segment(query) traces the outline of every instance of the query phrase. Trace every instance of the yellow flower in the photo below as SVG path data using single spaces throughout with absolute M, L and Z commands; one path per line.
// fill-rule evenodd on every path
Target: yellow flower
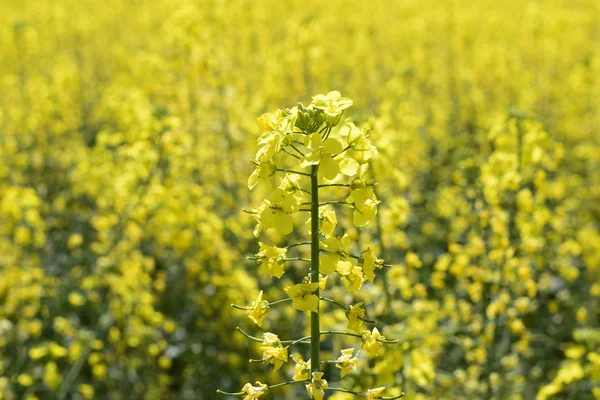
M 351 119 L 347 119 L 344 126 L 341 127 L 340 132 L 340 136 L 346 141 L 349 148 L 347 155 L 366 167 L 368 161 L 374 158 L 378 155 L 377 148 L 373 145 L 372 145 L 368 139 L 370 132 L 368 129 L 364 130 L 360 130 L 352 121 Z M 362 170 L 359 175 L 362 176 L 366 171 Z
M 354 352 L 354 348 L 348 348 L 350 349 L 345 349 L 341 351 L 342 355 L 336 360 L 336 367 L 341 369 L 341 378 L 345 377 L 350 371 L 357 369 L 358 365 L 358 358 L 352 356 Z
M 319 283 L 307 283 L 303 284 L 298 284 L 284 288 L 284 290 L 292 300 L 292 304 L 296 309 L 305 311 L 318 312 L 319 304 L 319 298 L 314 293 L 319 287 Z
M 18 381 L 19 385 L 27 387 L 32 385 L 33 383 L 33 378 L 28 374 L 20 374 L 17 378 L 17 383 Z
M 82 244 L 83 242 L 83 237 L 80 233 L 76 233 L 71 235 L 70 236 L 67 243 L 68 248 L 72 249 Z
M 385 337 L 381 335 L 377 328 L 375 327 L 372 332 L 365 330 L 362 335 L 361 342 L 361 348 L 366 350 L 369 354 L 373 356 L 377 355 L 379 347 L 383 344 L 377 340 L 385 340 Z
M 365 225 L 375 218 L 379 202 L 376 197 L 372 188 L 367 186 L 368 187 L 358 187 L 352 190 L 351 195 L 347 197 L 346 201 L 354 204 L 354 224 L 359 227 Z
M 312 379 L 310 384 L 306 385 L 306 389 L 308 394 L 311 399 L 316 400 L 323 400 L 324 396 L 324 390 L 328 388 L 328 384 L 326 380 L 321 377 L 325 374 L 322 372 L 312 372 Z
M 276 246 L 271 246 L 261 242 L 259 242 L 260 251 L 256 255 L 256 261 L 261 264 L 260 272 L 269 274 L 271 276 L 279 278 L 284 274 L 284 259 L 286 258 L 287 248 L 280 248 Z
M 260 349 L 263 353 L 262 359 L 265 364 L 274 364 L 274 370 L 276 371 L 287 361 L 288 357 L 288 350 L 282 346 L 282 345 L 276 334 L 269 333 L 265 333 L 263 337 L 263 344 Z
M 333 233 L 337 224 L 337 217 L 335 211 L 331 207 L 327 206 L 319 208 L 319 230 L 321 234 L 327 238 L 333 237 Z M 308 218 L 306 224 L 309 235 L 311 232 L 311 218 Z
M 62 381 L 62 377 L 58 370 L 56 363 L 50 361 L 45 367 L 44 375 L 43 380 L 46 386 L 54 392 L 58 387 Z
M 65 357 L 68 353 L 67 349 L 54 342 L 52 342 L 49 347 L 51 355 L 56 358 L 58 358 Z
M 321 242 L 321 248 L 327 252 L 320 253 L 320 272 L 324 274 L 330 274 L 340 269 L 347 269 L 348 267 L 352 267 L 352 263 L 346 260 L 349 256 L 348 250 L 351 244 L 348 234 L 345 234 L 340 238 L 332 236 Z
M 169 358 L 165 356 L 161 356 L 158 360 L 158 365 L 163 369 L 167 369 L 171 368 L 172 364 L 172 360 Z
M 267 300 L 262 300 L 263 292 L 264 291 L 260 291 L 256 300 L 251 303 L 251 309 L 246 311 L 246 313 L 250 319 L 254 322 L 259 326 L 262 326 L 263 321 L 269 310 L 269 306 Z
M 44 357 L 48 354 L 48 347 L 46 346 L 41 346 L 37 347 L 34 347 L 29 350 L 29 357 L 34 360 L 37 360 Z
M 84 304 L 85 304 L 85 300 L 84 296 L 77 292 L 71 292 L 68 297 L 68 300 L 71 305 L 78 307 Z
M 269 389 L 267 385 L 258 381 L 254 383 L 257 386 L 253 386 L 249 383 L 246 383 L 243 387 L 241 391 L 247 393 L 243 400 L 255 400 L 264 394 L 268 393 Z
M 338 271 L 342 277 L 344 284 L 349 292 L 353 293 L 357 293 L 361 288 L 364 281 L 364 276 L 362 270 L 359 266 L 354 266 L 349 262 L 338 263 Z
M 364 398 L 367 400 L 371 400 L 380 399 L 382 394 L 385 389 L 385 387 L 381 387 L 373 389 L 369 389 L 365 394 Z
M 366 280 L 373 282 L 375 277 L 374 273 L 374 269 L 376 265 L 380 268 L 383 261 L 376 258 L 375 251 L 370 247 L 366 248 L 368 249 L 361 253 L 362 269 Z
M 311 360 L 305 361 L 301 360 L 296 360 L 296 363 L 294 371 L 294 376 L 291 378 L 296 381 L 300 381 L 309 379 L 311 374 Z
M 94 389 L 92 385 L 88 384 L 81 384 L 78 389 L 79 391 L 85 399 L 93 399 L 94 397 Z
M 314 108 L 322 110 L 325 114 L 332 117 L 336 117 L 342 114 L 344 110 L 352 106 L 353 102 L 352 100 L 341 96 L 341 93 L 338 91 L 330 91 L 327 95 L 319 94 L 313 96 L 311 104 Z
M 259 181 L 265 181 L 276 173 L 276 166 L 271 162 L 265 162 L 261 163 L 259 162 L 255 162 L 255 168 L 254 170 L 248 179 L 248 188 L 251 190 L 257 185 Z
M 343 144 L 337 138 L 331 137 L 324 140 L 320 133 L 317 132 L 307 136 L 306 140 L 306 144 L 308 151 L 300 161 L 300 167 L 307 167 L 313 165 L 319 165 L 319 171 L 322 176 L 328 180 L 332 180 L 336 178 L 340 171 L 339 159 L 334 158 L 343 151 Z
M 103 380 L 106 378 L 107 372 L 107 366 L 104 364 L 97 364 L 92 367 L 92 373 L 95 378 L 99 380 Z
M 364 303 L 360 302 L 352 306 L 351 305 L 346 313 L 348 320 L 347 328 L 352 331 L 356 332 L 360 332 L 363 325 L 363 321 L 361 320 L 365 318 L 365 310 L 360 306 Z
M 266 199 L 258 209 L 253 211 L 252 214 L 258 223 L 254 231 L 255 238 L 257 237 L 263 228 L 266 229 L 274 229 L 282 235 L 289 235 L 293 230 L 293 217 L 281 207 L 275 205 Z

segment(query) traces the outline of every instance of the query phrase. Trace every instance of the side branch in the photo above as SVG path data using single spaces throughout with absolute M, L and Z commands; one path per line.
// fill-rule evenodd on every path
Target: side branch
M 359 396 L 363 396 L 364 398 L 364 393 L 357 392 L 345 389 L 332 387 L 330 387 L 325 389 L 325 390 L 339 392 L 347 393 Z M 393 397 L 378 397 L 378 399 L 387 400 L 391 400 L 398 399 L 402 398 L 405 394 L 403 391 L 401 394 Z
M 268 388 L 269 390 L 289 385 L 294 384 L 301 383 L 305 383 L 309 380 L 299 380 L 297 381 L 290 381 L 272 385 L 269 385 Z M 245 396 L 249 394 L 245 392 L 227 392 L 220 390 L 215 391 L 219 394 L 230 396 Z

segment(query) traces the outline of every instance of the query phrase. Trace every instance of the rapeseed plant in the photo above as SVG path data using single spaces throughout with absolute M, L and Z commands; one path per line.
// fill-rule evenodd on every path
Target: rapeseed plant
M 262 342 L 262 359 L 257 361 L 273 365 L 275 372 L 288 362 L 288 349 L 293 346 L 310 345 L 310 357 L 308 361 L 292 358 L 296 365 L 291 381 L 272 385 L 256 382 L 256 387 L 247 382 L 240 392 L 231 393 L 218 390 L 218 393 L 234 396 L 245 396 L 244 400 L 257 399 L 275 388 L 298 383 L 305 384 L 308 397 L 315 400 L 323 400 L 326 391 L 349 393 L 368 399 L 396 399 L 402 397 L 404 393 L 391 397 L 383 397 L 384 387 L 358 392 L 330 385 L 324 377 L 322 364 L 332 363 L 341 370 L 341 378 L 358 367 L 359 359 L 354 356 L 355 348 L 344 349 L 339 359 L 321 360 L 321 339 L 329 335 L 343 335 L 360 338 L 360 348 L 374 357 L 383 343 L 398 343 L 386 339 L 377 329 L 360 331 L 362 322 L 367 320 L 361 303 L 346 306 L 323 295 L 328 283 L 332 285 L 337 274 L 349 294 L 356 294 L 366 280 L 373 282 L 375 276 L 374 271 L 385 266 L 384 260 L 378 258 L 370 247 L 356 255 L 351 252 L 356 246 L 347 234 L 335 236 L 336 225 L 340 222 L 332 205 L 352 208 L 354 226 L 362 227 L 375 219 L 379 202 L 373 190 L 376 184 L 369 176 L 369 162 L 377 156 L 377 148 L 370 143 L 368 129 L 360 129 L 348 118 L 338 130 L 344 111 L 354 103 L 337 91 L 315 95 L 308 107 L 300 103 L 295 107 L 262 115 L 257 121 L 264 132 L 258 140 L 259 148 L 253 161 L 255 169 L 248 181 L 248 187 L 251 191 L 259 182 L 272 188 L 271 181 L 279 179 L 279 183 L 257 209 L 247 211 L 257 222 L 254 234 L 257 238 L 263 230 L 275 230 L 283 237 L 292 233 L 296 222 L 308 228 L 310 241 L 288 244 L 285 248 L 259 242 L 260 250 L 252 259 L 261 265 L 259 272 L 278 278 L 282 278 L 287 264 L 301 262 L 310 266 L 301 283 L 283 287 L 288 299 L 267 302 L 260 291 L 256 300 L 246 307 L 234 305 L 238 309 L 245 310 L 249 318 L 260 327 L 271 306 L 285 304 L 289 299 L 296 310 L 310 313 L 310 335 L 283 342 L 274 333 L 264 332 L 262 340 L 237 329 L 251 340 Z M 348 331 L 321 330 L 322 309 L 321 302 L 330 302 L 346 311 Z M 345 188 L 349 193 L 344 200 L 323 200 L 328 189 L 333 187 Z M 310 247 L 310 258 L 287 256 L 291 252 L 306 246 Z M 299 214 L 305 216 L 296 221 L 294 217 Z

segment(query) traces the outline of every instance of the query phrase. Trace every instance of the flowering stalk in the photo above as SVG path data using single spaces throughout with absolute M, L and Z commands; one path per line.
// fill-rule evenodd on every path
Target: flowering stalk
M 392 344 L 398 342 L 386 339 L 377 329 L 363 330 L 363 323 L 373 323 L 366 316 L 361 302 L 345 305 L 329 297 L 321 296 L 329 277 L 337 277 L 351 295 L 356 295 L 366 280 L 374 282 L 375 270 L 389 265 L 377 258 L 373 249 L 367 248 L 358 255 L 350 253 L 353 246 L 347 233 L 339 237 L 334 234 L 338 220 L 334 207 L 346 207 L 352 209 L 354 226 L 365 226 L 376 217 L 378 201 L 373 189 L 375 183 L 367 179 L 370 160 L 377 155 L 376 149 L 368 140 L 369 130 L 361 130 L 349 119 L 338 129 L 343 111 L 352 105 L 352 101 L 341 96 L 340 92 L 331 92 L 326 95 L 316 95 L 308 107 L 299 103 L 297 107 L 261 116 L 258 123 L 265 131 L 258 140 L 260 147 L 253 162 L 254 170 L 247 183 L 251 190 L 260 182 L 271 187 L 274 179 L 280 178 L 277 186 L 256 210 L 246 210 L 258 221 L 254 233 L 257 238 L 265 230 L 271 238 L 275 232 L 279 237 L 291 234 L 299 217 L 310 214 L 310 222 L 306 221 L 310 234 L 310 240 L 280 247 L 275 244 L 259 242 L 260 251 L 253 257 L 248 258 L 260 265 L 260 272 L 280 279 L 289 267 L 297 262 L 310 263 L 310 268 L 302 282 L 283 288 L 288 298 L 269 302 L 263 299 L 263 292 L 248 306 L 231 305 L 243 311 L 260 327 L 271 306 L 290 302 L 296 310 L 310 312 L 310 335 L 290 340 L 280 340 L 276 334 L 265 332 L 262 338 L 250 335 L 238 327 L 238 331 L 250 340 L 261 343 L 262 358 L 249 361 L 270 364 L 277 370 L 288 362 L 290 347 L 310 345 L 310 359 L 305 361 L 299 356 L 290 358 L 295 362 L 293 381 L 269 385 L 257 381 L 254 385 L 247 383 L 239 393 L 217 392 L 231 396 L 244 396 L 244 400 L 255 400 L 273 389 L 297 382 L 304 383 L 310 400 L 323 400 L 326 391 L 344 391 L 370 400 L 400 398 L 402 394 L 391 397 L 383 397 L 384 388 L 369 389 L 365 392 L 355 392 L 349 389 L 329 387 L 320 364 L 334 364 L 339 370 L 342 378 L 359 367 L 358 353 L 355 348 L 344 349 L 338 359 L 321 361 L 320 350 L 320 338 L 325 335 L 337 336 L 342 335 L 360 339 L 361 349 L 370 356 L 376 356 L 383 343 Z M 344 309 L 348 320 L 347 330 L 320 330 L 320 301 L 326 301 Z M 349 190 L 346 198 L 337 200 L 321 199 L 319 189 Z M 310 259 L 303 257 L 302 248 L 310 244 Z M 304 187 L 308 177 L 311 185 Z M 342 181 L 350 178 L 350 183 Z
M 320 278 L 319 273 L 319 198 L 318 191 L 319 187 L 318 180 L 318 165 L 312 165 L 311 168 L 311 283 L 318 283 Z M 320 319 L 319 311 L 311 313 L 311 372 L 319 372 L 320 364 Z M 319 288 L 315 292 L 316 296 L 319 297 Z

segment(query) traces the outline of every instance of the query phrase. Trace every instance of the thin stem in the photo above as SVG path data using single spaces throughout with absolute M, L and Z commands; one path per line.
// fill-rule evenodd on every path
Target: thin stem
M 303 342 L 303 341 L 311 338 L 311 336 L 307 336 L 303 337 L 294 341 L 293 341 L 286 346 L 285 348 L 288 348 L 298 343 L 311 343 L 309 342 Z M 283 341 L 282 344 L 285 343 L 287 344 L 288 341 Z
M 268 303 L 268 306 L 271 306 L 286 302 L 289 302 L 293 300 L 290 298 L 285 298 L 287 299 L 283 299 Z M 239 306 L 235 304 L 232 303 L 231 306 L 234 308 L 247 311 L 248 310 L 252 310 L 253 308 L 248 306 L 244 307 L 245 306 Z
M 283 344 L 288 344 L 290 345 L 286 347 L 288 347 L 294 344 L 300 343 L 305 340 L 310 338 L 310 336 L 308 336 L 295 340 L 281 340 L 279 341 Z M 236 327 L 237 332 L 238 331 L 248 338 L 254 341 L 262 343 L 263 339 L 258 338 L 248 334 L 241 329 L 242 328 Z M 307 343 L 309 342 L 304 342 Z
M 352 185 L 350 184 L 336 183 L 338 184 L 320 184 L 319 187 L 352 187 Z M 377 184 L 375 183 L 370 183 L 368 184 L 363 185 L 365 186 L 377 186 Z
M 346 151 L 352 147 L 350 146 L 348 146 L 345 148 L 339 153 L 333 156 L 332 158 L 336 158 L 338 156 L 342 154 Z
M 319 255 L 320 251 L 319 238 L 319 216 L 318 175 L 318 164 L 311 166 L 311 231 L 311 283 L 319 283 Z M 311 312 L 311 372 L 320 372 L 320 316 L 320 304 L 317 312 Z M 319 298 L 319 288 L 313 293 Z
M 355 395 L 361 395 L 361 393 L 341 388 L 329 387 L 325 389 L 324 390 L 347 393 Z M 404 392 L 399 395 L 392 397 L 378 397 L 378 399 L 387 400 L 392 400 L 402 398 L 405 394 Z
M 358 334 L 349 332 L 341 331 L 334 331 L 331 330 L 327 331 L 321 331 L 320 334 L 322 335 L 326 334 L 339 335 L 343 335 L 357 337 L 362 338 L 362 334 Z M 382 343 L 393 344 L 398 342 L 398 340 L 376 339 L 377 341 Z
M 295 158 L 299 160 L 302 158 L 297 155 L 291 152 L 284 148 L 283 151 L 289 155 L 290 155 Z
M 282 261 L 298 261 L 311 262 L 311 259 L 296 257 L 298 258 L 286 258 Z
M 342 304 L 330 298 L 322 297 L 320 297 L 321 300 L 329 302 L 336 305 L 345 310 L 348 310 L 348 308 Z
M 298 153 L 303 157 L 306 155 L 301 151 L 293 144 L 291 144 L 291 147 Z
M 293 384 L 304 383 L 308 381 L 309 380 L 300 380 L 296 381 L 290 381 L 277 384 L 268 386 L 269 390 L 289 385 Z M 219 394 L 230 396 L 245 396 L 248 394 L 245 392 L 234 392 L 234 393 L 222 391 L 222 390 L 215 391 Z
M 349 205 L 354 207 L 354 203 L 350 202 L 342 201 L 324 201 L 326 202 L 319 203 L 319 207 L 324 206 L 330 204 L 336 204 Z
M 268 303 L 269 306 L 276 305 L 281 303 L 293 301 L 292 300 L 291 298 L 285 298 L 287 299 L 283 299 Z
M 237 332 L 238 331 L 248 338 L 254 341 L 262 343 L 263 341 L 263 340 L 256 337 L 250 335 L 243 331 L 241 328 L 237 327 L 236 328 Z
M 330 298 L 320 297 L 321 300 L 329 302 L 338 306 L 346 311 L 348 311 L 348 307 L 347 307 L 340 303 Z M 375 323 L 375 321 L 374 321 L 359 317 L 359 319 L 365 322 L 371 323 Z
M 291 248 L 303 245 L 309 245 L 312 243 L 309 241 L 304 241 L 306 242 L 301 242 L 293 244 L 284 247 L 290 249 Z
M 331 387 L 329 387 L 324 390 L 347 393 L 351 394 L 358 395 L 360 394 L 357 392 L 351 391 L 346 389 Z
M 276 171 L 290 173 L 306 176 L 312 176 L 308 173 L 301 172 L 299 171 L 291 170 L 287 169 L 277 168 Z

